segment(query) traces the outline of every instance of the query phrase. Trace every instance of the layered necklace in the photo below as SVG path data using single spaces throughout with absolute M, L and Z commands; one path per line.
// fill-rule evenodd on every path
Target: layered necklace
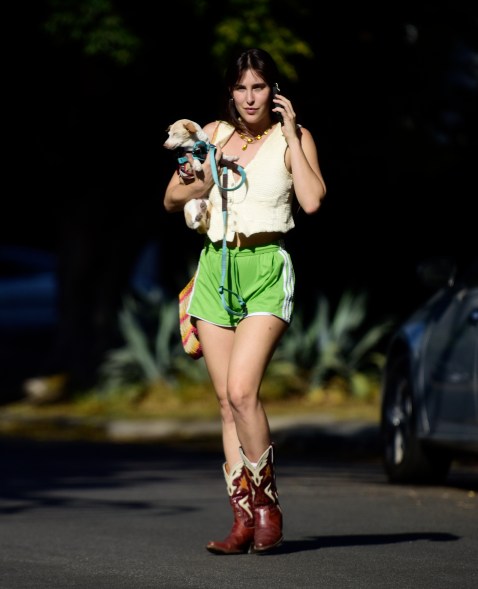
M 261 133 L 253 136 L 250 136 L 240 132 L 236 129 L 241 139 L 245 142 L 241 149 L 244 151 L 247 149 L 248 145 L 254 142 L 254 141 L 258 141 L 262 139 L 263 136 L 267 135 L 272 128 L 272 124 L 270 127 Z

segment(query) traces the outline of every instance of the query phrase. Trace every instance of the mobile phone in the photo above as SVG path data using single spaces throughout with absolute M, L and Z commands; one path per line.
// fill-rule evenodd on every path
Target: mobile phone
M 278 94 L 280 93 L 280 89 L 277 83 L 275 83 L 272 88 L 272 99 Z M 273 114 L 275 115 L 277 119 L 281 124 L 282 126 L 283 122 L 283 119 L 282 114 L 278 112 L 274 112 Z M 278 105 L 272 101 L 272 106 L 273 108 Z

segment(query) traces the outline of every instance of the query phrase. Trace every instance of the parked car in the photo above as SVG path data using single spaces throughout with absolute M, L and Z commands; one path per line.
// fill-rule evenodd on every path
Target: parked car
M 384 467 L 390 483 L 426 482 L 431 483 L 442 482 L 447 478 L 453 460 L 462 455 L 478 456 L 478 258 L 460 273 L 452 260 L 443 258 L 424 262 L 417 273 L 423 285 L 434 289 L 433 295 L 396 330 L 389 342 L 382 386 L 381 407 L 381 436 Z

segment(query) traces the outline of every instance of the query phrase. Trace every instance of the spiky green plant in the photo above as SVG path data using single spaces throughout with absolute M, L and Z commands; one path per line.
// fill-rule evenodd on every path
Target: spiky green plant
M 307 374 L 310 387 L 324 386 L 333 378 L 338 377 L 342 378 L 352 395 L 362 396 L 367 387 L 363 385 L 367 374 L 373 377 L 381 371 L 384 360 L 383 354 L 377 351 L 380 343 L 394 325 L 391 319 L 367 328 L 367 293 L 354 293 L 349 290 L 343 293 L 333 315 L 327 298 L 321 294 L 318 299 L 315 314 L 311 322 L 306 325 L 301 312 L 298 310 L 274 357 L 274 361 L 291 363 Z
M 322 294 L 318 299 L 315 314 L 309 324 L 304 320 L 301 310 L 297 309 L 294 319 L 275 354 L 266 376 L 273 381 L 274 394 L 281 396 L 289 391 L 298 392 L 326 385 L 334 378 L 340 377 L 354 397 L 365 397 L 370 387 L 370 379 L 379 378 L 385 357 L 376 349 L 393 324 L 391 319 L 370 327 L 366 327 L 367 313 L 367 298 L 365 293 L 357 294 L 345 291 L 332 315 L 330 302 Z M 107 391 L 123 390 L 126 385 L 147 385 L 164 382 L 174 386 L 186 378 L 190 382 L 204 382 L 208 376 L 203 359 L 193 361 L 183 352 L 179 331 L 178 301 L 160 298 L 154 301 L 138 300 L 127 296 L 119 316 L 119 325 L 125 344 L 120 348 L 111 350 L 107 355 L 100 371 L 100 388 Z
M 124 300 L 122 309 L 119 315 L 119 328 L 125 344 L 119 348 L 111 350 L 106 356 L 100 370 L 100 387 L 108 390 L 119 389 L 128 384 L 135 384 L 139 383 L 148 384 L 163 382 L 174 384 L 177 371 L 177 357 L 184 353 L 181 348 L 178 323 L 178 304 L 176 300 L 168 300 L 161 298 L 155 301 L 139 300 L 127 295 Z

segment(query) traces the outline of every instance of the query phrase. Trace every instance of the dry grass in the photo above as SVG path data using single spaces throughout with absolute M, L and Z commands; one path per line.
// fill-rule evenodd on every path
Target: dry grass
M 3 415 L 8 417 L 56 419 L 64 418 L 73 419 L 89 418 L 108 419 L 116 418 L 127 419 L 210 419 L 219 417 L 218 405 L 209 383 L 187 384 L 177 387 L 162 383 L 155 385 L 130 387 L 110 393 L 95 391 L 87 392 L 70 399 L 43 405 L 33 405 L 24 401 L 13 403 L 3 408 Z M 324 413 L 331 414 L 340 418 L 361 418 L 371 420 L 378 420 L 379 410 L 378 397 L 374 395 L 366 399 L 355 399 L 339 388 L 315 389 L 306 393 L 296 393 L 286 397 L 278 396 L 273 388 L 269 388 L 266 383 L 262 397 L 268 414 L 273 415 Z

